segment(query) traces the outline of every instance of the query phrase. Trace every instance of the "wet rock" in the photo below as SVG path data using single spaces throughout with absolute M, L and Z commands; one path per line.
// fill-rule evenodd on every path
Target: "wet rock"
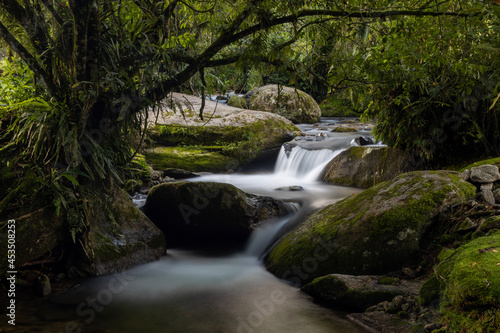
M 175 179 L 182 179 L 195 178 L 200 176 L 200 174 L 186 170 L 173 168 L 170 168 L 163 170 L 163 176 Z
M 359 146 L 362 146 L 374 144 L 374 142 L 372 138 L 367 136 L 359 136 L 354 139 L 355 143 Z
M 286 186 L 288 187 L 283 187 L 277 188 L 274 190 L 279 191 L 304 191 L 304 188 L 301 186 Z
M 410 171 L 411 167 L 409 156 L 401 150 L 387 147 L 352 147 L 340 153 L 326 165 L 322 181 L 337 185 L 367 188 L 384 181 L 390 180 L 402 173 Z
M 455 172 L 434 171 L 430 172 L 412 172 L 403 174 L 391 181 L 381 183 L 354 196 L 345 199 L 311 214 L 306 221 L 280 241 L 271 251 L 265 260 L 268 269 L 278 277 L 296 281 L 300 283 L 307 283 L 318 277 L 334 273 L 367 275 L 372 274 L 383 274 L 417 264 L 420 257 L 422 238 L 433 224 L 439 214 L 451 206 L 475 195 L 476 187 L 465 181 Z M 292 275 L 296 267 L 303 269 Z
M 382 302 L 387 305 L 386 311 L 391 307 L 396 307 L 399 312 L 404 300 L 403 295 L 411 291 L 416 295 L 420 287 L 420 283 L 405 280 L 401 280 L 398 285 L 379 284 L 380 276 L 356 276 L 337 274 L 331 274 L 314 280 L 301 289 L 316 299 L 331 306 L 344 309 L 346 308 L 357 311 L 362 311 L 374 305 Z M 394 301 L 399 302 L 397 306 L 394 303 Z M 393 299 L 392 303 L 388 302 Z
M 500 172 L 498 167 L 490 164 L 480 166 L 471 168 L 471 174 L 470 178 L 472 182 L 479 183 L 492 183 L 500 179 Z
M 179 181 L 159 185 L 152 188 L 149 193 L 143 211 L 164 233 L 169 247 L 188 246 L 215 247 L 243 244 L 252 231 L 265 219 L 282 216 L 290 212 L 290 207 L 282 201 L 267 197 L 248 194 L 229 184 L 206 182 L 185 182 Z

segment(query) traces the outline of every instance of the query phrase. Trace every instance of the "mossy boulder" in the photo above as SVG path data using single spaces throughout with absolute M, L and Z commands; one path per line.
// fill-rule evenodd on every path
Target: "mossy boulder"
M 247 102 L 247 100 L 243 97 L 234 95 L 230 97 L 227 103 L 228 106 L 230 106 L 243 109 L 248 109 Z
M 364 188 L 368 188 L 381 182 L 390 180 L 405 172 L 411 171 L 411 166 L 408 154 L 399 149 L 386 147 L 359 147 L 355 146 L 343 151 L 330 161 L 325 168 L 322 180 L 331 184 Z
M 153 187 L 149 192 L 143 211 L 165 234 L 168 247 L 188 246 L 221 247 L 244 244 L 251 232 L 265 219 L 284 215 L 290 212 L 288 207 L 284 202 L 267 197 L 248 194 L 229 184 L 205 182 L 185 182 L 181 181 L 161 184 Z
M 332 307 L 339 308 L 344 310 L 363 311 L 369 307 L 384 301 L 390 301 L 396 296 L 405 294 L 409 292 L 417 293 L 421 284 L 417 282 L 405 280 L 399 280 L 394 284 L 381 283 L 384 277 L 371 275 L 356 276 L 339 274 L 331 274 L 326 276 L 320 277 L 315 279 L 310 283 L 304 286 L 302 290 L 310 295 L 320 302 Z
M 311 96 L 300 90 L 288 87 L 275 85 L 268 85 L 256 89 L 253 93 L 250 99 L 250 109 L 255 110 L 271 112 L 282 116 L 290 120 L 294 123 L 313 123 L 318 122 L 321 116 L 321 111 L 317 103 Z
M 95 203 L 91 210 L 88 229 L 83 236 L 82 247 L 78 253 L 74 264 L 78 266 L 91 275 L 101 275 L 121 271 L 136 265 L 156 260 L 165 253 L 166 245 L 163 233 L 134 205 L 125 191 L 115 188 L 107 194 L 103 193 L 99 204 Z
M 403 174 L 391 181 L 383 182 L 360 193 L 326 207 L 310 215 L 306 221 L 277 244 L 266 258 L 267 268 L 278 277 L 298 280 L 302 283 L 307 283 L 318 277 L 334 273 L 359 275 L 384 274 L 391 271 L 400 270 L 403 266 L 415 264 L 420 258 L 421 241 L 426 232 L 443 210 L 474 195 L 476 190 L 473 185 L 463 180 L 457 172 L 435 171 L 433 172 L 412 172 Z
M 8 241 L 8 230 L 15 230 L 15 268 L 21 267 L 23 264 L 41 257 L 58 246 L 63 238 L 63 217 L 56 214 L 55 208 L 52 205 L 44 207 L 25 215 L 17 217 L 14 216 L 11 220 L 16 222 L 9 223 L 9 220 L 4 220 L 0 226 L 2 232 L 0 235 L 0 242 L 6 246 L 2 246 L 6 254 Z M 0 266 L 2 274 L 11 269 L 7 269 L 8 260 L 1 260 Z
M 436 298 L 440 300 L 440 307 L 444 323 L 450 332 L 500 332 L 500 231 L 495 231 L 486 236 L 477 238 L 457 248 L 443 251 L 439 257 L 440 263 L 433 268 L 435 272 L 422 287 L 420 294 L 421 303 Z
M 156 170 L 164 170 L 170 168 L 176 168 L 196 172 L 204 171 L 215 172 L 223 172 L 232 169 L 234 170 L 246 165 L 257 159 L 268 151 L 277 147 L 293 138 L 293 132 L 299 129 L 285 119 L 280 117 L 247 118 L 243 117 L 238 126 L 196 126 L 174 125 L 159 125 L 150 130 L 150 136 L 157 143 L 158 147 L 149 149 L 145 152 L 146 158 Z
M 152 163 L 154 170 L 164 170 L 173 168 L 186 170 L 193 172 L 223 172 L 236 168 L 239 164 L 237 159 L 223 155 L 216 151 L 195 147 L 167 147 L 159 146 L 145 151 L 145 155 L 149 163 Z

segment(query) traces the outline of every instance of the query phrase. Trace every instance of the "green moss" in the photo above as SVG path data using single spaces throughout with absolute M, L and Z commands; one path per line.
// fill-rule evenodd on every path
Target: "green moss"
M 486 232 L 490 230 L 496 229 L 500 229 L 500 216 L 491 216 L 493 217 L 489 217 L 482 223 L 480 228 L 481 230 Z
M 100 232 L 94 232 L 90 240 L 93 244 L 91 248 L 95 257 L 98 258 L 102 262 L 109 262 L 120 259 L 122 255 L 121 251 L 118 251 L 116 246 L 113 243 L 109 237 Z
M 337 127 L 333 129 L 332 132 L 340 132 L 338 133 L 347 132 L 356 132 L 359 130 L 353 127 Z
M 494 157 L 496 158 L 492 158 L 475 162 L 466 166 L 460 167 L 452 167 L 449 169 L 457 169 L 457 171 L 462 172 L 467 169 L 469 169 L 469 170 L 473 167 L 477 167 L 483 165 L 490 164 L 495 165 L 500 167 L 500 157 Z
M 240 96 L 231 96 L 228 101 L 227 104 L 228 105 L 234 107 L 245 109 L 247 109 L 247 102 L 245 98 Z
M 241 126 L 191 126 L 167 125 L 157 126 L 150 136 L 159 144 L 166 147 L 155 152 L 152 148 L 146 154 L 147 159 L 153 164 L 155 169 L 176 168 L 181 168 L 192 171 L 211 171 L 215 172 L 226 171 L 239 165 L 247 163 L 255 158 L 264 150 L 277 147 L 290 138 L 290 133 L 299 130 L 288 122 L 273 118 L 269 118 Z M 199 167 L 192 163 L 193 158 L 200 163 Z M 187 150 L 191 151 L 187 155 Z
M 441 262 L 435 269 L 441 278 L 440 291 L 441 295 L 441 311 L 445 322 L 451 331 L 484 332 L 497 332 L 500 327 L 500 318 L 499 314 L 500 300 L 500 231 L 496 231 L 487 236 L 478 238 L 454 250 L 449 250 L 439 256 Z
M 202 149 L 177 147 L 159 147 L 147 150 L 145 153 L 147 159 L 153 166 L 154 170 L 161 170 L 171 168 L 176 168 L 196 172 L 204 171 L 223 172 L 233 168 L 237 165 L 237 161 L 235 159 L 222 155 L 219 153 Z
M 386 277 L 381 277 L 378 282 L 379 284 L 384 285 L 398 285 L 400 281 L 399 280 L 398 278 L 392 277 L 388 277 L 384 276 Z
M 442 285 L 440 281 L 434 273 L 430 278 L 425 281 L 420 290 L 418 300 L 420 304 L 425 306 L 430 304 L 433 300 L 438 300 L 441 292 Z
M 392 181 L 380 183 L 354 196 L 348 197 L 313 214 L 300 226 L 273 249 L 266 260 L 269 269 L 280 277 L 290 274 L 290 267 L 300 267 L 306 258 L 314 258 L 315 252 L 325 247 L 323 244 L 330 243 L 334 245 L 327 246 L 330 253 L 328 258 L 318 263 L 318 268 L 308 276 L 304 278 L 305 282 L 318 276 L 334 273 L 353 274 L 382 274 L 391 270 L 397 269 L 397 265 L 401 265 L 418 260 L 420 244 L 419 240 L 431 224 L 437 212 L 436 208 L 441 207 L 445 199 L 452 197 L 446 204 L 463 199 L 475 191 L 474 185 L 461 181 L 466 185 L 456 184 L 454 175 L 442 173 L 439 178 L 431 174 L 419 172 L 401 175 Z M 422 185 L 431 182 L 432 188 Z M 391 209 L 383 208 L 389 203 Z

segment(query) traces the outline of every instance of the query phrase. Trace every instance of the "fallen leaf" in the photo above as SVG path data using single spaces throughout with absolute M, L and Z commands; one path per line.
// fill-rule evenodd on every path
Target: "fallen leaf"
M 476 262 L 475 262 L 471 265 L 474 266 L 478 263 Z
M 496 253 L 500 252 L 498 250 L 494 249 L 493 248 L 492 252 Z

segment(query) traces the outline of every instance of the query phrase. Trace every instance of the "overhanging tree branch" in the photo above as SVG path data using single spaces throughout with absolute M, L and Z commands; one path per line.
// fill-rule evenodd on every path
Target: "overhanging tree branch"
M 17 40 L 3 24 L 0 20 L 0 36 L 26 63 L 33 72 L 36 78 L 45 88 L 49 96 L 54 97 L 57 93 L 57 89 L 51 81 L 50 77 L 44 69 L 30 52 Z
M 321 16 L 327 16 L 345 19 L 346 18 L 384 18 L 400 16 L 413 16 L 422 17 L 426 16 L 437 17 L 441 16 L 464 17 L 471 17 L 479 15 L 479 12 L 469 13 L 443 12 L 435 11 L 436 12 L 426 11 L 403 10 L 381 11 L 376 11 L 372 12 L 366 11 L 351 12 L 347 11 L 317 10 L 304 10 L 297 13 L 279 18 L 271 19 L 266 22 L 265 28 L 296 22 L 302 18 Z M 232 43 L 259 31 L 263 29 L 262 24 L 256 24 L 231 36 L 231 38 L 227 40 L 228 44 Z

